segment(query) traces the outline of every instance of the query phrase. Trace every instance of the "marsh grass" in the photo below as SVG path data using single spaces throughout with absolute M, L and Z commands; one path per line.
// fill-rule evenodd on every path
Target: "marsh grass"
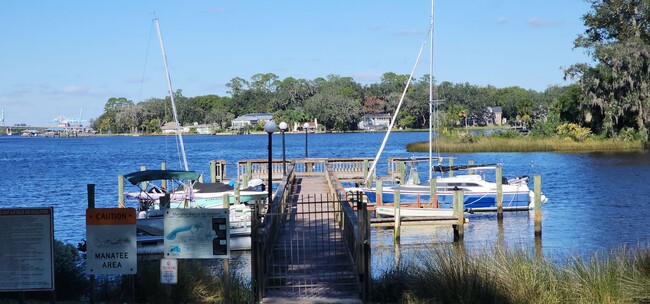
M 379 303 L 554 303 L 650 303 L 650 249 L 621 250 L 604 257 L 596 255 L 588 259 L 569 257 L 563 262 L 554 261 L 525 250 L 505 250 L 499 249 L 469 254 L 458 254 L 455 250 L 432 249 L 409 262 L 387 271 L 374 279 L 372 286 L 373 301 Z
M 132 297 L 129 293 L 131 289 L 130 284 L 135 284 L 135 302 L 140 303 L 249 303 L 251 292 L 250 285 L 234 273 L 230 274 L 228 286 L 224 286 L 223 273 L 213 273 L 210 266 L 201 260 L 179 260 L 178 283 L 169 285 L 160 283 L 160 265 L 158 261 L 138 261 L 138 273 L 132 283 L 128 277 L 119 277 L 115 279 L 105 279 L 98 283 L 96 298 L 101 302 L 129 302 Z M 228 296 L 223 292 L 228 288 Z
M 639 151 L 643 149 L 643 144 L 639 141 L 628 141 L 613 139 L 590 139 L 579 142 L 570 139 L 554 138 L 540 138 L 529 136 L 520 136 L 511 138 L 505 137 L 493 136 L 471 135 L 471 136 L 447 138 L 441 138 L 438 142 L 440 152 L 449 153 L 453 152 L 460 153 L 489 152 L 577 152 L 622 151 Z M 416 142 L 407 145 L 407 151 L 412 152 L 427 152 L 429 148 L 429 142 Z

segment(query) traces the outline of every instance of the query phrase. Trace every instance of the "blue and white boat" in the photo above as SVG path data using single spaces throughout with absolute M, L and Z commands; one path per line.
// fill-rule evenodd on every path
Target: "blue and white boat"
M 452 208 L 454 190 L 462 190 L 465 210 L 470 212 L 477 211 L 497 211 L 497 183 L 484 180 L 482 176 L 477 174 L 469 174 L 450 177 L 436 177 L 436 199 L 432 202 L 429 184 L 409 184 L 383 187 L 381 198 L 382 204 L 393 204 L 396 191 L 399 191 L 400 204 L 428 204 L 436 202 L 439 209 Z M 524 176 L 502 182 L 503 209 L 508 211 L 529 210 L 534 208 L 534 194 L 527 185 L 528 178 Z M 375 187 L 362 189 L 371 203 L 377 203 L 377 192 Z M 542 195 L 541 202 L 546 201 L 546 197 Z

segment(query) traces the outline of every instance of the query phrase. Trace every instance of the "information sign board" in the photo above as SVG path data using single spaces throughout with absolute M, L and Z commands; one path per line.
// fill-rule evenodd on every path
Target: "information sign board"
M 118 274 L 135 274 L 137 271 L 137 250 L 136 227 L 136 212 L 134 208 L 88 208 L 86 211 L 87 239 L 86 243 L 87 247 L 87 268 L 88 274 L 94 275 L 103 274 L 120 275 Z
M 53 208 L 24 208 L 0 209 L 0 243 L 2 247 L 0 251 L 0 291 L 43 291 L 54 290 L 53 227 Z
M 174 208 L 165 210 L 164 219 L 164 256 L 169 258 L 190 259 L 228 258 L 230 253 L 229 212 L 228 208 L 217 209 L 191 208 Z

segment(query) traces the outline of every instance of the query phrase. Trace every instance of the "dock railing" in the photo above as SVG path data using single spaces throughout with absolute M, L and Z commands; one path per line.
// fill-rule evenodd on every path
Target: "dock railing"
M 253 209 L 251 226 L 252 230 L 251 237 L 251 279 L 254 298 L 258 301 L 264 297 L 264 292 L 267 285 L 267 276 L 271 262 L 274 247 L 287 216 L 291 198 L 296 184 L 296 176 L 292 166 L 287 173 L 286 177 L 277 188 L 272 201 L 270 205 L 256 204 Z
M 286 170 L 289 171 L 291 167 L 296 175 L 303 176 L 323 176 L 328 168 L 341 179 L 350 180 L 363 180 L 368 173 L 369 169 L 373 162 L 373 159 L 367 158 L 338 158 L 334 159 L 320 158 L 308 158 L 304 159 L 285 160 Z M 264 179 L 268 179 L 268 160 L 242 160 L 237 163 L 237 179 L 241 181 L 248 181 L 254 178 Z M 283 180 L 283 164 L 282 160 L 273 160 L 271 166 L 273 180 Z M 218 165 L 225 167 L 225 164 L 215 161 L 215 167 Z M 225 177 L 225 169 L 221 171 L 215 168 L 213 171 L 217 172 L 223 172 Z M 215 173 L 217 179 L 221 176 Z
M 370 223 L 367 210 L 367 204 L 360 199 L 361 193 L 350 194 L 357 196 L 355 209 L 350 203 L 348 196 L 339 179 L 332 167 L 329 167 L 325 173 L 325 177 L 327 181 L 331 197 L 337 198 L 338 202 L 335 208 L 341 208 L 340 217 L 336 219 L 344 239 L 348 245 L 358 276 L 358 291 L 364 303 L 369 301 L 371 274 L 371 253 L 370 230 Z
M 330 194 L 334 201 L 338 216 L 336 222 L 352 257 L 357 279 L 357 290 L 364 302 L 368 302 L 371 276 L 370 267 L 370 225 L 366 205 L 359 202 L 356 207 L 352 206 L 348 200 L 346 192 L 333 169 L 328 166 L 326 160 L 314 159 L 296 161 L 297 166 L 292 166 L 287 175 L 278 187 L 273 198 L 271 205 L 267 206 L 260 204 L 254 206 L 252 217 L 252 246 L 251 250 L 252 280 L 252 287 L 255 300 L 258 301 L 264 298 L 268 284 L 268 275 L 271 271 L 273 251 L 283 226 L 287 219 L 297 185 L 297 176 L 305 176 L 320 175 L 326 178 Z M 307 169 L 313 165 L 311 172 Z

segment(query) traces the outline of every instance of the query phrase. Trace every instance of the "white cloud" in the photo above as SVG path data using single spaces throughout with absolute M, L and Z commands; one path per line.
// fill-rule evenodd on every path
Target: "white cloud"
M 556 20 L 548 19 L 544 19 L 536 17 L 532 17 L 534 18 L 529 19 L 528 24 L 533 27 L 539 27 L 554 26 L 559 24 L 560 22 Z

